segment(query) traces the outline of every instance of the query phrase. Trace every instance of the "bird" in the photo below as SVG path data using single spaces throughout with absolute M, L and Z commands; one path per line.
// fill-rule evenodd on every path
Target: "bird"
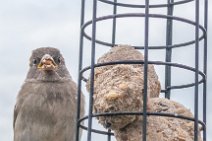
M 193 141 L 194 139 L 194 122 L 192 121 L 187 120 L 174 117 L 154 116 L 148 116 L 146 126 L 147 124 L 147 130 L 146 139 L 149 141 Z M 176 115 L 185 116 L 189 118 L 193 118 L 193 114 L 186 107 L 179 103 L 175 101 L 164 98 L 150 98 L 149 101 L 151 104 L 150 108 L 148 110 L 149 113 L 162 113 Z M 117 141 L 142 141 L 144 136 L 143 131 L 143 126 L 144 122 L 142 120 L 138 120 L 136 121 L 131 123 L 121 129 L 115 129 L 114 132 L 115 137 Z M 198 135 L 198 141 L 202 141 L 200 132 L 202 128 L 199 128 Z
M 108 65 L 95 68 L 94 73 L 94 79 L 93 108 L 93 113 L 103 113 L 126 112 L 138 112 L 143 110 L 143 105 L 144 83 L 144 68 L 143 64 L 132 64 L 122 64 Z M 144 58 L 142 53 L 137 50 L 133 47 L 129 45 L 119 45 L 113 47 L 106 53 L 98 59 L 97 63 L 102 64 L 100 63 L 105 63 L 119 61 L 129 61 L 138 60 L 143 61 Z M 98 122 L 106 128 L 114 130 L 115 129 L 119 129 L 123 128 L 129 124 L 139 119 L 142 116 L 134 115 L 117 115 L 115 116 L 98 116 L 97 118 Z M 158 77 L 155 71 L 154 66 L 149 64 L 148 67 L 148 90 L 147 97 L 159 97 L 161 87 L 159 82 Z M 89 92 L 90 86 L 90 79 L 88 79 L 86 87 Z
M 13 126 L 14 132 L 14 141 L 75 141 L 77 110 L 77 85 L 73 80 L 66 67 L 64 58 L 58 49 L 53 47 L 41 47 L 32 51 L 32 54 L 29 60 L 29 70 L 26 77 L 25 81 L 20 90 L 17 96 L 16 102 L 14 110 Z M 81 93 L 81 100 L 80 115 L 83 116 L 84 114 L 84 97 Z

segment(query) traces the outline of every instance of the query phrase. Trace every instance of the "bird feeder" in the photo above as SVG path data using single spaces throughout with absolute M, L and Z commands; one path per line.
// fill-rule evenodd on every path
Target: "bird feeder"
M 96 128 L 95 123 L 97 118 L 109 116 L 129 116 L 136 115 L 142 118 L 142 122 L 138 121 L 141 124 L 131 125 L 127 129 L 119 130 L 121 132 L 138 129 L 137 131 L 142 132 L 141 141 L 150 141 L 149 134 L 156 135 L 149 132 L 151 126 L 150 121 L 155 122 L 154 124 L 160 126 L 167 126 L 159 123 L 153 118 L 170 118 L 190 122 L 192 127 L 192 139 L 195 141 L 206 141 L 206 110 L 207 88 L 207 33 L 208 11 L 208 0 L 164 0 L 160 1 L 146 0 L 142 1 L 136 0 L 81 0 L 81 14 L 80 33 L 79 56 L 78 98 L 78 108 L 76 141 L 80 141 L 79 134 L 82 129 L 87 141 L 98 141 L 99 139 L 107 141 L 118 140 L 114 138 L 114 131 L 110 129 Z M 142 107 L 140 111 L 117 112 L 103 113 L 94 112 L 93 108 L 95 104 L 94 94 L 96 86 L 95 76 L 98 72 L 98 68 L 119 65 L 127 65 L 133 65 L 142 66 L 142 84 L 143 88 Z M 105 62 L 97 61 L 101 53 L 104 54 L 114 46 L 131 46 L 136 50 L 144 54 L 143 59 L 136 58 L 129 60 L 115 61 L 113 60 Z M 150 65 L 154 66 L 158 75 L 161 85 L 160 98 L 165 98 L 164 102 L 151 103 L 157 107 L 152 111 L 148 111 L 148 102 L 150 98 L 148 97 L 150 73 L 148 73 L 151 69 Z M 80 105 L 81 89 L 84 89 L 87 82 L 88 90 L 85 94 L 88 99 L 87 104 L 87 114 L 80 118 Z M 168 113 L 163 113 L 159 112 L 164 105 L 168 105 L 172 100 L 176 107 L 184 106 L 191 110 L 192 115 L 186 111 L 174 112 L 170 109 Z M 111 100 L 117 98 L 111 91 Z M 179 140 L 187 140 L 179 136 Z M 86 65 L 89 59 L 89 65 Z M 172 128 L 175 128 L 174 123 Z M 137 136 L 136 131 L 134 136 Z M 141 83 L 139 80 L 137 83 Z

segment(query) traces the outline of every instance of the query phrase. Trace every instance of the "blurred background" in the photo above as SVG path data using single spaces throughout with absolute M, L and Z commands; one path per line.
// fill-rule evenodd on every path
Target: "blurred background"
M 0 0 L 0 66 L 0 95 L 0 136 L 2 141 L 9 141 L 13 140 L 13 110 L 18 92 L 25 79 L 28 70 L 29 58 L 33 49 L 40 47 L 55 47 L 60 49 L 66 60 L 66 64 L 75 82 L 77 81 L 78 73 L 78 55 L 79 45 L 80 19 L 81 0 L 26 0 L 8 0 L 6 1 Z M 117 43 L 135 45 L 143 45 L 143 19 L 135 18 L 129 18 L 128 20 L 122 19 L 117 20 Z M 212 120 L 212 110 L 208 107 L 212 107 L 212 94 L 212 66 L 211 62 L 212 58 L 212 50 L 210 46 L 212 46 L 212 25 L 212 19 L 209 14 L 208 27 L 208 77 L 207 118 L 207 141 L 212 140 Z M 150 45 L 165 45 L 165 40 L 166 20 L 154 19 L 150 19 Z M 174 26 L 173 35 L 173 43 L 180 43 L 194 39 L 194 27 L 175 21 L 173 25 Z M 176 91 L 172 91 L 171 99 L 180 102 L 193 112 L 194 103 L 193 88 Z M 192 47 L 176 49 L 173 53 L 173 61 L 187 65 L 194 66 L 194 48 Z M 173 68 L 172 84 L 178 85 L 194 81 L 194 74 L 184 70 Z M 111 37 L 110 28 L 111 30 L 111 20 L 97 23 L 97 38 L 106 41 L 110 41 Z M 181 6 L 177 6 L 174 10 L 174 14 L 189 19 L 194 20 L 194 2 Z M 88 66 L 90 61 L 90 53 L 91 45 L 89 41 L 85 40 L 85 44 L 83 66 Z M 165 51 L 149 51 L 149 60 L 164 60 L 165 56 Z M 98 6 L 98 16 L 112 14 L 112 7 L 101 3 Z M 155 66 L 157 72 L 162 85 L 164 86 L 164 66 Z M 92 0 L 86 1 L 86 21 L 91 19 Z M 110 49 L 97 44 L 97 58 Z M 166 9 L 153 9 L 150 13 L 166 14 Z M 118 13 L 133 12 L 139 12 L 131 9 L 120 8 Z M 203 4 L 201 2 L 200 13 L 201 11 L 200 23 L 203 23 Z M 201 104 L 202 96 L 200 95 L 200 120 L 202 116 L 202 109 Z M 88 94 L 84 88 L 82 88 L 88 103 Z M 212 13 L 212 3 L 209 3 L 209 13 Z M 86 29 L 87 34 L 91 34 L 91 26 Z M 95 127 L 104 130 L 94 121 Z M 86 140 L 86 133 L 84 131 L 82 140 Z M 203 58 L 202 48 L 200 48 L 200 56 Z M 202 59 L 200 59 L 200 69 L 202 69 Z M 103 137 L 97 135 L 99 139 L 103 140 Z M 160 0 L 161 3 L 166 2 L 165 0 Z M 202 88 L 200 85 L 200 93 Z M 201 41 L 200 46 L 203 46 Z M 144 10 L 140 10 L 142 13 Z

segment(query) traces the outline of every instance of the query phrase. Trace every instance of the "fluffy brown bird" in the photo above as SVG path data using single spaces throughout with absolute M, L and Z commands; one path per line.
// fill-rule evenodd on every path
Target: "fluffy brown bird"
M 143 65 L 139 64 L 128 64 L 126 65 L 120 64 L 116 65 L 112 65 L 95 68 L 94 89 L 94 93 L 93 97 L 94 101 L 93 108 L 95 113 L 101 113 L 122 112 L 135 112 L 142 111 L 143 105 L 144 78 L 144 69 Z M 132 47 L 122 45 L 114 47 L 107 53 L 98 59 L 98 63 L 102 63 L 114 61 L 139 60 L 144 60 L 143 55 L 138 51 Z M 132 122 L 139 119 L 141 116 L 131 115 L 124 115 L 120 116 L 101 116 L 97 118 L 100 124 L 107 128 L 114 129 L 118 129 L 122 128 L 126 126 Z M 148 97 L 158 97 L 160 93 L 160 82 L 158 81 L 158 77 L 154 69 L 154 65 L 148 65 Z M 87 89 L 89 89 L 89 80 L 87 84 Z
M 194 124 L 192 121 L 176 118 L 167 117 L 159 116 L 148 116 L 147 121 L 148 119 L 147 126 L 147 140 L 150 141 L 193 141 L 194 139 Z M 189 117 L 193 117 L 192 113 L 185 107 L 182 105 L 174 101 L 166 99 L 160 98 L 152 98 L 148 100 L 151 104 L 150 108 L 148 112 L 166 113 L 170 113 Z M 115 136 L 117 141 L 142 141 L 143 132 L 142 129 L 143 122 L 142 120 L 138 120 L 138 121 L 133 122 L 121 129 L 118 129 L 114 130 Z M 200 134 L 200 130 L 199 132 L 199 136 L 198 141 L 202 141 Z
M 59 50 L 55 48 L 45 47 L 43 48 L 38 48 L 33 51 L 30 60 L 30 67 L 24 84 L 19 92 L 14 112 L 14 120 L 13 124 L 14 128 L 14 141 L 75 141 L 75 131 L 77 108 L 76 109 L 77 101 L 77 86 L 73 81 L 65 65 L 64 59 Z M 82 100 L 81 115 L 83 115 L 84 111 L 83 107 L 84 101 L 83 95 Z

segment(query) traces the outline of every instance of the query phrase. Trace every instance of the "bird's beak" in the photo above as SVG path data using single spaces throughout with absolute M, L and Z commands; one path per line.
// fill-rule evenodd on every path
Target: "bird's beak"
M 37 67 L 39 69 L 45 70 L 48 71 L 53 70 L 58 67 L 57 66 L 57 65 L 54 60 L 49 54 L 45 54 L 42 58 L 40 62 Z

